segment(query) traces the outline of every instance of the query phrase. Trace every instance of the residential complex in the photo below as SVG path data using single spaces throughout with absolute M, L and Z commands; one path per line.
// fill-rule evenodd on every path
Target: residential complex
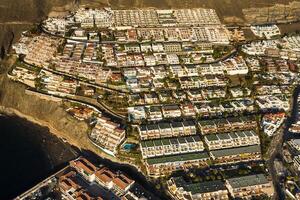
M 196 153 L 191 153 L 172 155 L 164 156 L 149 158 L 145 160 L 145 164 L 147 168 L 147 174 L 150 176 L 155 177 L 164 176 L 169 174 L 174 171 L 178 170 L 182 170 L 192 168 L 199 168 L 208 167 L 208 161 L 210 160 L 209 156 L 207 152 L 198 152 Z
M 253 146 L 240 147 L 225 149 L 216 150 L 210 151 L 210 155 L 214 163 L 219 164 L 229 164 L 242 162 L 257 161 L 258 161 L 262 159 L 260 146 L 258 145 L 251 145 Z
M 168 189 L 172 195 L 175 199 L 192 200 L 197 199 L 210 200 L 212 199 L 225 200 L 229 199 L 228 192 L 225 186 L 225 183 L 219 180 L 217 181 L 211 181 L 195 183 L 188 183 L 181 177 L 172 177 L 168 182 Z
M 177 138 L 173 137 L 169 139 L 168 138 L 164 139 L 160 139 L 141 141 L 141 149 L 143 158 L 158 157 L 156 156 L 170 155 L 183 153 L 196 152 L 203 151 L 204 149 L 203 143 L 200 138 L 199 136 L 187 136 L 185 137 L 179 137 Z
M 220 180 L 199 182 L 188 182 L 182 177 L 173 177 L 167 182 L 168 186 L 168 190 L 174 199 L 181 199 L 186 200 L 190 199 L 194 200 L 199 199 L 207 200 L 216 199 L 221 200 L 225 200 L 229 199 L 229 196 L 233 198 L 250 199 L 264 195 L 268 197 L 272 197 L 274 193 L 274 189 L 271 182 L 266 178 L 264 174 L 253 174 L 255 175 L 241 176 L 233 178 L 225 179 L 225 182 Z
M 270 178 L 282 173 L 275 172 L 268 161 L 268 155 L 272 161 L 281 155 L 277 148 L 283 139 L 286 148 L 283 153 L 288 156 L 288 163 L 298 172 L 300 145 L 295 136 L 299 123 L 295 122 L 289 133 L 285 128 L 285 122 L 290 122 L 290 112 L 295 113 L 293 94 L 299 84 L 300 34 L 288 34 L 282 37 L 281 32 L 277 25 L 254 25 L 243 27 L 230 27 L 222 24 L 215 10 L 202 8 L 180 9 L 144 9 L 80 8 L 64 18 L 49 18 L 42 23 L 43 34 L 27 32 L 22 34 L 20 41 L 12 47 L 18 56 L 18 60 L 8 73 L 10 79 L 26 85 L 26 92 L 40 96 L 46 96 L 61 102 L 65 110 L 88 127 L 87 139 L 97 151 L 101 150 L 101 156 L 121 163 L 135 166 L 141 173 L 154 180 L 160 180 L 160 186 L 166 187 L 169 196 L 177 200 L 204 199 L 226 200 L 232 198 L 249 199 L 260 196 L 272 196 L 275 191 Z M 59 190 L 66 199 L 140 199 L 144 197 L 142 193 L 138 195 L 138 189 L 132 190 L 136 182 L 119 172 L 114 172 L 108 168 L 95 166 L 82 157 L 70 162 L 71 169 L 58 178 Z M 249 40 L 247 30 L 253 32 L 257 40 Z M 279 178 L 275 184 L 283 179 Z
M 227 180 L 226 181 L 226 186 L 228 189 L 233 198 L 241 198 L 248 199 L 252 197 L 255 197 L 263 195 L 267 195 L 268 197 L 272 197 L 274 193 L 274 189 L 271 181 L 270 181 L 262 174 L 258 174 L 256 175 L 252 175 L 244 176 L 236 178 L 231 178 Z
M 138 128 L 141 140 L 151 139 L 169 137 L 183 136 L 194 135 L 196 134 L 196 126 L 195 122 L 191 121 L 183 121 L 183 122 L 163 123 L 155 124 L 143 125 Z
M 119 124 L 112 122 L 111 120 L 104 117 L 102 117 L 97 119 L 97 123 L 94 128 L 90 134 L 90 137 L 93 142 L 103 150 L 111 155 L 115 155 L 117 151 L 117 147 L 122 143 L 125 138 L 125 130 L 121 128 Z
M 30 191 L 23 194 L 17 198 L 24 199 L 29 199 L 37 197 L 42 197 L 43 187 L 48 187 L 48 194 L 57 196 L 62 199 L 93 199 L 97 200 L 108 199 L 123 199 L 125 200 L 143 198 L 154 198 L 151 194 L 143 188 L 134 180 L 130 178 L 121 171 L 116 171 L 104 166 L 97 166 L 91 163 L 90 161 L 83 157 L 78 158 L 69 162 L 69 165 L 48 178 L 30 190 Z
M 225 133 L 215 134 L 205 135 L 204 138 L 205 142 L 207 145 L 209 150 L 221 149 L 228 148 L 244 146 L 247 146 L 260 144 L 260 140 L 258 135 L 253 131 L 243 131 L 239 132 Z

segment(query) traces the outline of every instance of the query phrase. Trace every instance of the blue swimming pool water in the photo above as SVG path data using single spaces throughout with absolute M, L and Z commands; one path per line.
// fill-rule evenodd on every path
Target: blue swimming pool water
M 127 143 L 123 145 L 123 148 L 126 150 L 130 150 L 134 149 L 136 145 L 135 144 Z

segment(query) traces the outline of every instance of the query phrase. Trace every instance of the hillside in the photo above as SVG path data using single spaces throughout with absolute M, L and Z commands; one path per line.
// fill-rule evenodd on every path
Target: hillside
M 2 51 L 7 50 L 13 38 L 19 35 L 21 31 L 28 29 L 31 23 L 36 23 L 48 15 L 50 11 L 54 10 L 54 13 L 72 9 L 75 4 L 83 4 L 88 6 L 97 7 L 110 6 L 114 8 L 142 8 L 146 7 L 167 8 L 186 8 L 203 7 L 216 9 L 217 12 L 223 21 L 241 23 L 245 22 L 243 11 L 243 9 L 273 6 L 277 3 L 287 4 L 293 1 L 291 0 L 238 0 L 240 1 L 232 0 L 154 0 L 13 0 L 15 1 L 7 0 L 1 0 L 0 3 L 0 56 Z M 258 17 L 252 15 L 253 10 L 245 11 L 248 15 L 247 19 L 255 19 Z M 261 10 L 264 14 L 258 18 L 262 20 L 266 19 L 265 14 L 266 10 Z M 278 13 L 277 11 L 273 13 Z M 255 13 L 256 9 L 254 9 Z

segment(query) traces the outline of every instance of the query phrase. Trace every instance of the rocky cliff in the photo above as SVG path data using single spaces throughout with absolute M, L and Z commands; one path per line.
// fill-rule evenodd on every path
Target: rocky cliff
M 288 3 L 290 4 L 277 4 L 273 6 L 267 7 L 257 8 L 253 8 L 243 9 L 243 12 L 247 21 L 251 23 L 262 24 L 267 22 L 272 23 L 280 23 L 295 22 L 300 20 L 300 2 L 296 1 L 292 2 Z
M 62 108 L 61 103 L 53 101 L 41 99 L 34 95 L 30 95 L 25 93 L 26 87 L 23 85 L 10 80 L 5 74 L 6 70 L 2 70 L 2 74 L 0 76 L 0 105 L 4 112 L 13 112 L 27 118 L 30 120 L 49 127 L 50 131 L 54 133 L 60 137 L 66 138 L 71 143 L 79 147 L 84 147 L 85 142 L 87 142 L 86 134 L 88 130 L 88 126 L 85 122 L 81 122 L 77 120 L 71 116 Z M 77 142 L 82 140 L 82 144 Z
M 1 84 L 0 93 L 0 105 L 7 109 L 16 110 L 26 116 L 31 116 L 35 120 L 41 123 L 41 124 L 48 125 L 61 135 L 58 136 L 68 138 L 72 140 L 80 140 L 84 137 L 88 130 L 87 124 L 79 121 L 72 117 L 61 107 L 60 103 L 48 100 L 41 99 L 37 96 L 25 94 L 25 88 L 23 85 L 14 82 L 5 77 L 1 79 L 0 86 Z
M 6 75 L 9 68 L 14 62 L 15 58 L 11 57 L 6 59 L 0 67 L 0 112 L 11 113 L 26 118 L 31 121 L 40 125 L 48 127 L 52 133 L 59 137 L 67 140 L 72 145 L 82 150 L 90 151 L 104 158 L 108 158 L 113 161 L 118 162 L 119 160 L 106 154 L 90 142 L 87 134 L 90 129 L 87 123 L 82 121 L 79 121 L 67 113 L 63 108 L 61 102 L 54 101 L 41 98 L 36 95 L 28 94 L 26 91 L 26 86 L 11 80 Z

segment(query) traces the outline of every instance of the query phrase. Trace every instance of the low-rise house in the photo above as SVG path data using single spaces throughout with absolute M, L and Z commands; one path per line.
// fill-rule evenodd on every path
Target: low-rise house
M 143 125 L 139 126 L 138 130 L 139 132 L 140 139 L 143 140 L 151 139 L 160 138 L 160 130 L 158 125 L 156 124 L 151 124 L 147 125 Z M 172 134 L 171 132 L 170 134 Z
M 182 177 L 172 177 L 167 183 L 168 189 L 174 199 L 179 200 L 199 200 L 197 199 L 206 200 L 227 200 L 229 199 L 228 194 L 227 188 L 225 187 L 225 183 L 219 180 L 213 181 L 209 181 L 193 183 L 186 182 Z
M 148 175 L 150 176 L 157 177 L 166 175 L 171 173 L 174 171 L 182 169 L 186 169 L 195 167 L 199 168 L 200 167 L 206 167 L 208 166 L 209 156 L 206 152 L 198 152 L 196 153 L 191 153 L 175 155 L 164 156 L 151 158 L 146 159 L 145 162 L 147 170 Z
M 85 190 L 80 182 L 79 177 L 78 179 L 77 174 L 75 171 L 71 171 L 59 177 L 58 181 L 58 185 L 59 189 L 62 194 L 62 198 L 69 199 L 93 199 L 93 197 L 86 191 Z M 98 197 L 94 199 L 101 200 L 104 198 L 101 198 L 99 195 Z
M 131 189 L 135 182 L 120 171 L 115 172 L 106 167 L 102 167 L 98 168 L 83 157 L 80 157 L 75 160 L 71 161 L 69 168 L 65 171 L 63 175 L 59 176 L 58 184 L 59 188 L 63 193 L 63 197 L 69 199 L 89 199 L 93 200 L 112 199 L 119 199 L 123 197 Z M 100 189 L 102 192 L 98 193 Z
M 153 54 L 155 58 L 155 60 L 157 65 L 165 65 L 169 64 L 167 58 L 166 54 L 164 53 L 155 53 Z
M 176 65 L 180 63 L 179 61 L 179 57 L 175 54 L 167 54 L 166 59 L 167 57 L 167 61 L 169 65 Z
M 267 195 L 268 197 L 272 197 L 274 193 L 274 190 L 272 182 L 268 180 L 264 174 L 257 174 L 255 175 L 251 175 L 234 178 L 229 178 L 226 182 L 226 187 L 228 188 L 229 192 L 233 198 L 251 199 L 254 197 L 258 197 L 262 195 Z
M 198 88 L 200 87 L 199 80 L 199 78 L 197 77 L 183 77 L 179 78 L 180 87 L 183 89 L 187 89 Z
M 221 102 L 222 107 L 224 108 L 224 112 L 231 113 L 233 113 L 235 111 L 235 107 L 230 103 L 232 102 Z
M 183 116 L 188 117 L 194 117 L 196 116 L 196 112 L 193 104 L 189 104 L 186 103 L 182 104 L 181 105 L 181 111 Z
M 138 106 L 140 107 L 129 107 L 128 110 L 128 117 L 129 121 L 140 121 L 147 118 L 146 112 L 144 107 L 142 106 Z
M 203 142 L 201 141 L 200 137 L 196 135 L 197 136 L 192 136 L 176 137 L 160 139 L 141 141 L 140 147 L 142 154 L 143 159 L 147 158 L 168 155 L 180 154 L 184 153 L 199 152 L 204 150 Z
M 223 132 L 230 132 L 231 128 L 231 124 L 229 123 L 227 119 L 218 119 L 215 121 L 217 126 L 218 131 Z
M 262 159 L 260 147 L 259 145 L 253 145 L 251 146 L 241 147 L 226 149 L 216 150 L 210 151 L 210 156 L 215 164 L 229 164 L 243 162 L 257 161 Z
M 225 78 L 221 77 L 218 77 L 214 75 L 207 75 L 205 76 L 200 78 L 199 81 L 199 87 L 219 87 L 226 86 L 226 83 Z
M 229 90 L 233 98 L 236 98 L 245 96 L 249 96 L 251 94 L 251 90 L 248 88 L 230 88 Z
M 179 106 L 177 105 L 166 105 L 162 107 L 162 110 L 164 118 L 173 118 L 180 117 L 181 115 L 181 111 Z
M 155 66 L 156 64 L 156 60 L 155 56 L 151 55 L 143 55 L 145 64 L 147 65 L 145 66 Z
M 255 103 L 258 105 L 261 110 L 280 110 L 287 111 L 291 108 L 290 107 L 289 99 L 283 96 L 279 95 L 266 95 L 262 96 L 257 96 Z
M 159 106 L 148 106 L 150 107 L 146 107 L 147 111 L 147 119 L 154 121 L 158 121 L 163 119 L 162 110 L 161 112 L 161 107 Z
M 203 98 L 201 90 L 197 89 L 192 89 L 187 91 L 187 95 L 189 100 L 194 102 L 198 102 L 203 100 Z
M 151 75 L 151 70 L 148 68 L 137 68 L 137 73 L 136 77 L 139 78 L 149 78 Z
M 134 90 L 132 91 L 138 90 L 139 86 L 139 82 L 137 78 L 131 78 L 126 80 L 126 85 L 127 85 L 129 89 Z
M 186 42 L 191 41 L 196 42 L 197 40 L 196 36 L 193 29 L 189 28 L 181 28 L 179 29 L 178 30 L 178 31 L 180 35 L 181 41 L 188 41 Z
M 140 44 L 141 50 L 141 52 L 146 53 L 152 52 L 152 48 L 151 43 L 142 43 Z
M 160 131 L 160 137 L 162 138 L 166 138 L 171 136 L 172 132 L 172 128 L 170 123 L 158 123 L 158 124 Z
M 95 182 L 96 182 L 107 189 L 113 192 L 118 196 L 121 196 L 128 192 L 135 182 L 135 181 L 131 179 L 122 173 L 120 172 L 116 173 L 112 171 L 106 167 L 103 167 L 101 168 L 95 172 Z
M 165 88 L 165 84 L 163 79 L 152 79 L 152 83 L 154 88 L 156 89 L 160 89 Z
M 41 83 L 43 86 L 44 90 L 45 90 L 50 94 L 60 95 L 61 96 L 74 95 L 78 86 L 78 82 L 76 80 L 70 79 L 66 79 L 62 76 L 56 75 L 52 73 L 45 71 L 42 70 L 39 75 L 39 76 L 41 79 Z
M 239 132 L 226 133 L 214 134 L 206 135 L 204 136 L 204 140 L 209 150 L 221 149 L 228 148 L 239 147 L 243 146 L 256 145 L 260 144 L 259 136 L 253 131 L 241 131 Z
M 164 30 L 166 41 L 170 41 L 171 42 L 170 44 L 170 48 L 171 50 L 174 45 L 175 47 L 173 48 L 176 48 L 178 43 L 174 43 L 177 41 L 181 41 L 180 40 L 178 32 L 178 29 L 174 28 L 165 28 Z
M 164 46 L 165 52 L 181 52 L 182 50 L 181 43 L 164 43 Z
M 197 69 L 198 69 L 200 75 L 204 76 L 209 75 L 224 75 L 224 66 L 220 63 L 215 63 L 213 64 L 207 64 L 197 65 Z
M 161 91 L 158 95 L 160 102 L 167 103 L 169 102 L 169 104 L 172 100 L 172 95 L 171 91 L 167 91 L 169 90 L 165 91 Z
M 193 65 L 188 65 L 184 67 L 186 72 L 187 76 L 199 76 L 197 67 Z
M 266 134 L 271 137 L 274 133 L 276 133 L 278 129 L 283 123 L 286 118 L 285 113 L 283 112 L 281 113 L 272 113 L 264 115 L 261 121 L 261 127 Z M 293 124 L 289 130 L 291 132 L 293 132 L 293 126 L 294 128 Z
M 198 124 L 200 128 L 200 130 L 203 136 L 204 135 L 212 133 L 217 133 L 218 131 L 217 126 L 214 120 L 208 120 L 206 121 L 199 121 Z
M 295 152 L 296 154 L 300 154 L 300 139 L 291 139 L 291 140 L 287 142 L 291 150 Z
M 221 98 L 225 98 L 226 94 L 226 91 L 223 89 L 205 89 L 201 90 L 201 93 L 204 99 L 210 99 Z
M 128 41 L 132 41 L 136 42 L 138 38 L 138 37 L 136 29 L 128 29 L 126 33 L 127 39 Z
M 168 73 L 165 67 L 163 66 L 153 66 L 155 67 L 151 67 L 152 74 L 154 77 L 154 78 L 158 79 L 162 79 L 166 77 L 168 74 Z
M 197 130 L 196 129 L 196 125 L 194 121 L 185 121 L 183 122 L 184 128 L 184 134 L 187 135 L 195 135 Z
M 224 69 L 228 75 L 244 75 L 248 73 L 248 68 L 243 58 L 241 57 L 235 57 L 226 60 L 222 62 L 222 64 L 224 67 Z
M 144 95 L 145 103 L 148 104 L 155 104 L 159 103 L 158 95 L 156 93 L 152 92 L 150 93 L 145 93 Z
M 164 47 L 162 43 L 152 43 L 152 48 L 153 52 L 164 52 Z
M 123 76 L 126 78 L 135 78 L 137 75 L 137 70 L 134 68 L 124 68 L 122 69 L 123 73 Z
M 175 136 L 181 136 L 185 135 L 185 130 L 187 129 L 182 122 L 172 122 L 171 124 L 172 130 L 172 134 Z
M 138 130 L 140 137 L 141 140 L 145 140 L 161 138 L 176 137 L 185 136 L 196 135 L 196 126 L 195 122 L 191 121 L 186 121 L 182 122 L 162 123 L 154 124 L 142 125 L 138 127 Z
M 257 128 L 257 123 L 254 118 L 250 117 L 241 117 L 239 118 L 233 117 L 229 118 L 220 120 L 215 120 L 199 121 L 198 124 L 200 130 L 203 135 L 224 132 L 241 131 L 244 130 L 252 130 Z
M 175 91 L 173 89 L 172 94 L 172 95 L 176 100 L 183 101 L 187 99 L 186 93 L 183 91 L 179 90 Z
M 31 87 L 35 87 L 35 81 L 37 77 L 38 74 L 34 71 L 25 68 L 19 67 L 15 67 L 11 72 L 11 75 L 13 75 L 9 77 L 13 80 L 21 82 Z
M 206 117 L 210 116 L 210 106 L 206 103 L 197 103 L 196 105 L 195 103 L 195 108 L 198 115 L 202 117 Z
M 183 77 L 187 75 L 185 70 L 182 66 L 178 65 L 172 65 L 174 66 L 170 66 L 170 72 L 171 72 L 173 76 L 178 77 Z
M 21 55 L 19 54 L 27 55 L 29 53 L 28 50 L 28 46 L 30 43 L 32 39 L 32 38 L 24 36 L 25 35 L 21 35 L 21 36 L 17 43 L 16 43 L 12 45 L 12 49 L 15 50 L 16 54 Z
M 93 164 L 86 159 L 81 157 L 77 159 L 76 160 L 70 161 L 70 166 L 72 167 L 87 180 L 90 182 L 93 182 L 95 179 L 95 174 L 94 174 L 97 169 Z
M 298 155 L 294 157 L 293 160 L 293 164 L 295 169 L 299 172 L 300 172 L 300 155 Z
M 145 104 L 145 100 L 144 97 L 140 96 L 142 95 L 138 93 L 136 94 L 131 94 L 129 97 L 129 104 L 138 105 L 143 105 Z
M 95 82 L 98 84 L 104 83 L 108 81 L 110 76 L 112 75 L 112 73 L 111 69 L 101 69 L 103 68 L 99 69 L 98 70 L 96 74 L 96 77 Z
M 74 106 L 76 107 L 73 107 L 66 110 L 72 115 L 79 120 L 86 120 L 90 118 L 91 118 L 94 113 L 94 109 L 93 109 L 89 107 L 80 107 Z
M 278 26 L 274 24 L 275 25 L 263 25 L 251 26 L 250 28 L 251 30 L 254 34 L 255 35 L 262 38 L 262 37 L 266 37 L 266 39 L 270 39 L 275 36 L 279 36 L 281 34 L 280 31 L 279 27 Z

